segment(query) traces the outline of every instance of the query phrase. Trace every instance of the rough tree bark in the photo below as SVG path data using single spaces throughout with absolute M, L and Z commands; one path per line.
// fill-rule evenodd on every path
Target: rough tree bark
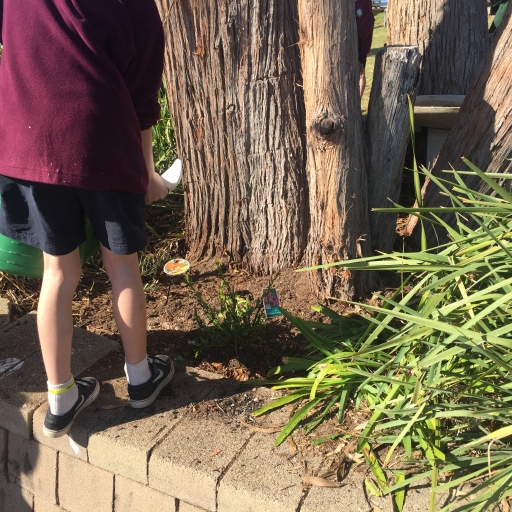
M 414 103 L 418 81 L 421 58 L 417 46 L 386 46 L 376 56 L 374 74 L 368 112 L 367 127 L 370 152 L 369 197 L 369 208 L 392 207 L 392 202 L 398 202 L 402 183 L 403 168 L 410 131 L 408 97 Z M 370 212 L 370 229 L 372 248 L 376 251 L 388 253 L 392 250 L 395 237 L 397 214 L 377 212 Z
M 462 105 L 456 121 L 441 151 L 432 171 L 435 176 L 442 176 L 442 171 L 453 167 L 459 170 L 468 170 L 461 160 L 463 156 L 482 170 L 489 173 L 512 173 L 512 162 L 508 159 L 512 158 L 512 110 L 510 106 L 510 100 L 512 96 L 512 2 L 508 8 L 501 25 L 493 37 L 493 43 L 483 61 L 480 69 Z M 446 206 L 449 202 L 432 183 L 426 183 L 424 187 L 423 206 Z M 468 186 L 486 194 L 490 192 L 489 187 L 477 178 L 469 176 L 461 176 Z M 427 223 L 425 226 L 428 246 L 435 246 L 439 242 L 436 234 Z M 412 217 L 407 230 L 412 233 L 416 218 Z M 454 225 L 455 217 L 445 216 L 445 220 Z
M 479 64 L 486 52 L 488 45 L 486 0 L 389 0 L 387 12 L 387 42 L 391 45 L 417 45 L 423 58 L 418 95 L 443 94 L 466 94 L 474 77 Z
M 369 253 L 369 228 L 367 194 L 367 183 L 363 128 L 358 89 L 359 68 L 357 54 L 356 23 L 353 2 L 340 2 L 336 0 L 299 0 L 300 41 L 306 114 L 307 140 L 307 165 L 310 199 L 311 226 L 306 258 L 308 265 L 321 265 L 358 257 Z M 369 290 L 371 275 L 365 272 L 351 273 L 338 266 L 311 272 L 312 282 L 318 294 L 324 297 L 334 294 L 351 298 Z
M 227 255 L 234 261 L 242 260 L 251 272 L 269 274 L 300 261 L 306 245 L 309 220 L 306 177 L 304 169 L 305 147 L 304 133 L 305 117 L 301 82 L 296 0 L 157 0 L 164 25 L 167 46 L 165 73 L 171 112 L 174 121 L 179 155 L 184 161 L 186 231 L 191 261 Z

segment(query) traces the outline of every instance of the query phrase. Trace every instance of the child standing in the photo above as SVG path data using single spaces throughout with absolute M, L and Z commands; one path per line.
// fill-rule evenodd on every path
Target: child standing
M 48 383 L 49 408 L 44 423 L 44 434 L 57 438 L 68 432 L 76 416 L 97 398 L 100 384 L 92 377 L 75 380 L 71 374 L 72 300 L 81 275 L 79 245 L 86 240 L 84 217 L 88 217 L 100 242 L 104 266 L 112 285 L 114 315 L 124 346 L 130 405 L 137 408 L 149 406 L 173 376 L 174 368 L 168 356 L 147 357 L 146 352 L 146 307 L 137 254 L 147 243 L 145 228 L 145 204 L 165 197 L 168 189 L 153 167 L 151 128 L 159 119 L 158 95 L 163 69 L 164 39 L 162 26 L 154 0 L 127 0 L 105 1 L 74 0 L 0 0 L 0 43 L 4 45 L 0 66 L 0 234 L 42 249 L 44 257 L 44 272 L 37 314 L 38 331 Z
M 372 0 L 355 0 L 355 8 L 357 28 L 358 38 L 358 53 L 360 68 L 360 78 L 359 82 L 360 96 L 362 97 L 365 89 L 366 83 L 365 68 L 368 55 L 371 49 L 372 41 L 373 37 L 374 19 L 372 4 Z

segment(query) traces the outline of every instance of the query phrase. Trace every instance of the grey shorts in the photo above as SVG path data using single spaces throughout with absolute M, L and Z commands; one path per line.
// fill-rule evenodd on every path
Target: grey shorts
M 145 228 L 145 199 L 143 195 L 114 190 L 87 190 L 57 185 L 42 184 L 8 177 L 0 175 L 0 234 L 40 249 L 50 255 L 64 255 L 70 253 L 86 240 L 85 223 L 85 216 L 89 217 L 94 233 L 102 244 L 116 254 L 126 255 L 141 251 L 147 244 L 147 236 Z

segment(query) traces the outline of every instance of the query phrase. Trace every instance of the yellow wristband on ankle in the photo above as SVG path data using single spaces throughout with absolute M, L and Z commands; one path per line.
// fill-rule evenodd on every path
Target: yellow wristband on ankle
M 69 383 L 68 383 L 63 387 L 52 386 L 53 390 L 49 385 L 48 388 L 48 393 L 55 395 L 59 395 L 64 393 L 72 389 L 75 384 L 74 378 L 72 376 Z

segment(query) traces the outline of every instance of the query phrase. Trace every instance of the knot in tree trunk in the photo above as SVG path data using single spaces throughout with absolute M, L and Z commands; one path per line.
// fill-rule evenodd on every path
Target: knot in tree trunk
M 325 136 L 330 134 L 334 131 L 335 127 L 334 121 L 330 119 L 326 118 L 325 118 L 321 121 L 320 126 L 320 133 Z
M 318 115 L 312 120 L 311 129 L 316 138 L 326 142 L 336 142 L 340 140 L 342 134 L 344 119 L 342 116 L 337 116 L 333 114 L 322 113 Z

